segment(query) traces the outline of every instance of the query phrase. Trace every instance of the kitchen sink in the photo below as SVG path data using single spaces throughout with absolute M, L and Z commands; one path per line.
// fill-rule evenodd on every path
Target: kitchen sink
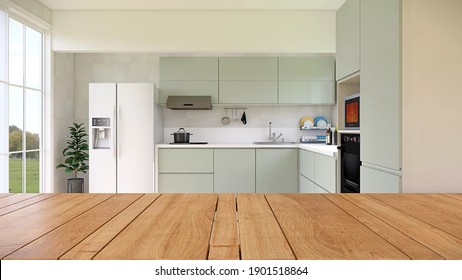
M 254 144 L 261 145 L 289 145 L 298 144 L 298 142 L 277 142 L 267 141 L 263 141 L 261 142 L 254 142 Z

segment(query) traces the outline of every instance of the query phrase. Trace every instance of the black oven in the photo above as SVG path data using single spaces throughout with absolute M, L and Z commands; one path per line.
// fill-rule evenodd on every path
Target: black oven
M 340 193 L 360 193 L 360 168 L 361 164 L 360 157 L 360 134 L 341 134 L 340 145 L 338 148 L 340 151 L 340 178 Z

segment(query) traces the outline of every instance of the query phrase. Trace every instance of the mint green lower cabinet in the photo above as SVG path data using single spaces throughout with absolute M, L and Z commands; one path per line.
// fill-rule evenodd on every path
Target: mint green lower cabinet
M 327 191 L 331 193 L 336 193 L 336 171 L 337 167 L 336 158 L 316 153 L 315 156 L 315 181 L 317 185 L 318 185 Z
M 219 103 L 230 104 L 274 104 L 278 103 L 278 85 L 277 81 L 220 81 L 219 88 Z
M 189 149 L 185 148 L 171 149 L 158 149 L 158 163 L 159 161 L 158 172 L 161 173 L 213 173 L 213 149 L 197 149 L 193 148 Z
M 315 184 L 314 189 L 314 193 L 329 193 L 328 191 L 319 186 Z
M 315 153 L 310 151 L 304 150 L 300 150 L 299 155 L 299 162 L 300 162 L 299 166 L 300 170 L 300 174 L 312 181 L 315 181 Z
M 331 105 L 335 103 L 334 81 L 318 81 L 279 81 L 279 104 L 326 104 Z
M 298 153 L 297 149 L 285 148 L 276 149 L 256 149 L 256 193 L 297 193 L 298 187 Z
M 214 193 L 255 193 L 255 149 L 214 149 Z
M 216 80 L 214 81 L 161 81 L 160 86 L 159 103 L 164 104 L 166 103 L 168 96 L 195 96 L 199 95 L 204 96 L 211 96 L 211 102 L 215 104 L 218 103 L 218 81 Z
M 314 193 L 315 191 L 315 183 L 305 177 L 306 176 L 300 175 L 299 180 L 299 193 Z
M 213 174 L 159 174 L 158 183 L 159 185 L 158 189 L 159 193 L 213 193 Z

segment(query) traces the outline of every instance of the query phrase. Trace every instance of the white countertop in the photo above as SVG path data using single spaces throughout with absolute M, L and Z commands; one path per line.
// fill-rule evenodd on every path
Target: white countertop
M 227 144 L 157 144 L 156 147 L 159 148 L 177 148 L 181 149 L 188 148 L 210 148 L 214 149 L 225 148 L 255 148 L 259 149 L 266 148 L 298 148 L 310 151 L 315 152 L 329 156 L 337 157 L 338 150 L 336 145 L 315 144 L 302 144 L 298 143 L 290 144 L 255 144 L 251 143 L 245 144 L 236 144 L 231 143 Z

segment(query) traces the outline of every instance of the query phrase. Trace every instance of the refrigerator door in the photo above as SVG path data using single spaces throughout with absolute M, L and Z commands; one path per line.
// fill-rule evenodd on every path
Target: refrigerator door
M 116 193 L 116 141 L 115 137 L 116 123 L 115 115 L 116 103 L 116 84 L 112 83 L 97 83 L 93 84 L 89 84 L 89 129 L 88 133 L 89 137 L 89 193 Z M 110 118 L 110 125 L 101 126 L 93 125 L 93 118 Z M 99 128 L 107 128 L 109 132 L 102 134 L 98 132 Z M 94 147 L 105 140 L 111 140 L 104 142 L 105 146 L 100 148 Z
M 117 193 L 154 193 L 154 84 L 126 83 L 119 83 L 117 86 L 117 118 L 118 122 L 117 133 L 117 153 L 118 157 L 117 166 Z

